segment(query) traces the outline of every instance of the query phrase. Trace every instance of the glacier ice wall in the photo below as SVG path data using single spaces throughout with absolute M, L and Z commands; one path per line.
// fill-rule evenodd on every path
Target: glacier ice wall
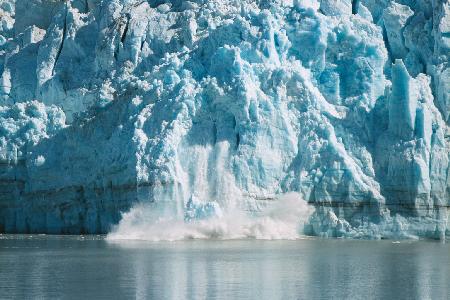
M 450 178 L 450 71 L 448 60 L 450 45 L 450 6 L 448 1 L 331 0 L 255 1 L 219 0 L 210 1 L 154 0 L 6 0 L 0 2 L 0 232 L 88 233 L 108 232 L 133 205 L 145 205 L 152 213 L 143 215 L 147 218 L 174 218 L 179 221 L 217 210 L 241 211 L 256 215 L 274 205 L 281 195 L 293 192 L 316 208 L 304 230 L 309 234 L 328 236 L 367 236 L 384 237 L 413 235 L 439 237 L 449 234 Z

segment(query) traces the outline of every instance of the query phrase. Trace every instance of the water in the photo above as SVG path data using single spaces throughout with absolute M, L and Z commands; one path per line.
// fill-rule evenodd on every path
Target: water
M 123 299 L 127 298 L 150 299 L 328 299 L 445 299 L 450 298 L 450 245 L 429 241 L 404 241 L 397 243 L 390 241 L 364 241 L 307 239 L 290 241 L 236 240 L 221 241 L 215 240 L 194 240 L 171 242 L 108 241 L 101 237 L 12 236 L 0 234 L 0 299 L 46 298 L 99 299 Z

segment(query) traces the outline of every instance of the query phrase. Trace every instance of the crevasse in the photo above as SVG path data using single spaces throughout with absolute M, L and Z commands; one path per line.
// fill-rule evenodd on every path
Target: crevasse
M 171 239 L 191 237 L 220 237 L 293 238 L 296 234 L 373 238 L 425 237 L 442 238 L 450 234 L 450 71 L 448 61 L 450 45 L 450 6 L 448 1 L 329 0 L 261 1 L 216 0 L 212 1 L 94 0 L 8 0 L 0 2 L 0 232 L 35 233 L 105 233 L 112 230 L 116 237 L 146 238 L 146 232 L 157 232 L 153 239 L 162 239 L 158 225 L 176 227 L 179 234 L 167 232 Z M 285 204 L 294 215 L 279 208 Z

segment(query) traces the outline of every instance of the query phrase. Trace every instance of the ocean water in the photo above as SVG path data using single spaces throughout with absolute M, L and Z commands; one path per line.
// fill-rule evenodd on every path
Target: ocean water
M 0 235 L 0 299 L 227 299 L 446 299 L 450 298 L 450 245 L 432 241 L 368 241 L 325 239 L 304 239 L 292 241 L 240 240 L 191 240 L 171 242 L 127 241 L 110 241 L 100 236 L 52 236 Z

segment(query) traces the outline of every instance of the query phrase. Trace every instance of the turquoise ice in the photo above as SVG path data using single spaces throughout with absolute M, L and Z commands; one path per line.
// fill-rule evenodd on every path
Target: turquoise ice
M 442 237 L 449 234 L 450 178 L 450 70 L 448 60 L 450 45 L 450 6 L 448 1 L 328 0 L 259 1 L 215 0 L 211 1 L 73 0 L 69 1 L 31 0 L 0 0 L 0 232 L 90 233 L 107 232 L 121 220 L 123 212 L 147 209 L 152 213 L 138 213 L 138 222 L 152 222 L 159 218 L 187 221 L 227 216 L 227 212 L 241 211 L 254 217 L 276 204 L 282 196 L 292 192 L 315 209 L 302 230 L 307 234 L 372 238 L 417 236 Z

